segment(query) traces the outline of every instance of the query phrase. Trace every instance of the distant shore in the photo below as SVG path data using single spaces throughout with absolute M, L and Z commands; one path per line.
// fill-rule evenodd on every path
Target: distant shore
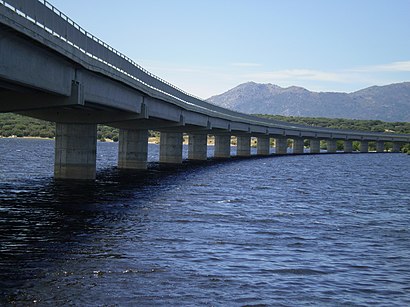
M 55 138 L 38 137 L 32 136 L 26 136 L 20 137 L 16 136 L 12 135 L 14 136 L 10 136 L 4 137 L 6 136 L 0 136 L 0 139 L 26 139 L 45 140 L 54 140 Z M 160 137 L 149 137 L 148 139 L 148 143 L 151 144 L 160 144 Z M 207 144 L 209 146 L 214 146 L 214 138 L 209 136 Z M 109 143 L 116 142 L 112 139 L 106 138 L 102 140 L 100 139 L 97 141 L 101 142 L 111 142 Z M 183 143 L 184 145 L 188 145 L 188 136 L 184 136 L 184 140 Z M 234 146 L 237 144 L 231 144 Z
M 4 137 L 6 136 L 0 136 L 0 139 L 27 139 L 46 140 L 54 140 L 55 138 L 38 137 L 32 136 L 25 136 L 21 137 L 15 136 L 10 136 Z M 149 137 L 148 142 L 150 144 L 159 144 L 160 142 L 160 137 Z M 100 142 L 116 142 L 112 139 L 106 138 L 102 140 L 97 140 Z M 213 138 L 209 138 L 208 141 L 208 146 L 213 146 L 214 144 L 214 140 Z M 187 145 L 188 143 L 188 137 L 186 136 L 184 136 L 184 140 L 183 144 Z
M 15 136 L 10 136 L 6 137 L 4 136 L 0 136 L 0 139 L 30 139 L 47 140 L 54 140 L 54 138 L 39 137 L 31 136 L 25 136 L 21 137 Z

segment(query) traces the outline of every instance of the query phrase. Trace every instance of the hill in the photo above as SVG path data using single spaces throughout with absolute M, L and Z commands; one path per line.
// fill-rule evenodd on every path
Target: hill
M 222 94 L 209 98 L 207 101 L 226 108 L 241 112 L 253 114 L 274 114 L 288 116 L 318 117 L 360 119 L 367 120 L 379 120 L 393 122 L 410 122 L 410 82 L 399 83 L 383 86 L 374 86 L 351 93 L 321 92 L 313 92 L 303 88 L 294 86 L 286 88 L 283 88 L 273 84 L 261 84 L 253 82 L 249 82 L 240 85 Z

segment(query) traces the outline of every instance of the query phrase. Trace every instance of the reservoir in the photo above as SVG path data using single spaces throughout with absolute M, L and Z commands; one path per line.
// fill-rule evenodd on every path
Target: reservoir
M 181 167 L 165 169 L 157 165 L 159 145 L 149 145 L 150 169 L 143 172 L 120 171 L 116 168 L 118 147 L 117 143 L 98 143 L 97 160 L 97 181 L 90 183 L 72 181 L 62 182 L 53 180 L 54 140 L 0 139 L 0 305 L 77 306 L 334 306 L 410 306 L 410 156 L 402 154 L 372 154 L 308 155 L 210 161 L 200 164 L 184 163 Z M 209 157 L 214 149 L 209 147 Z

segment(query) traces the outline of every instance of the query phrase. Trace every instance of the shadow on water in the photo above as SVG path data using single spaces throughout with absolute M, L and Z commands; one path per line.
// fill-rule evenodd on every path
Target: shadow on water
M 95 251 L 90 250 L 90 246 L 103 237 L 101 233 L 106 231 L 108 236 L 117 227 L 109 224 L 116 222 L 117 215 L 138 214 L 147 214 L 142 209 L 153 193 L 160 192 L 155 188 L 170 176 L 174 176 L 186 168 L 171 168 L 163 169 L 154 165 L 152 169 L 140 172 L 130 171 L 122 171 L 115 168 L 106 169 L 98 173 L 97 181 L 92 182 L 76 181 L 72 180 L 62 181 L 45 178 L 24 182 L 24 188 L 11 183 L 1 183 L 0 189 L 0 304 L 18 302 L 33 302 L 32 298 L 26 294 L 25 289 L 30 289 L 35 281 L 43 278 L 45 273 L 54 266 L 58 269 L 64 261 L 72 255 L 84 253 L 86 258 Z M 113 257 L 120 256 L 113 253 Z M 132 199 L 132 205 L 128 204 Z
M 181 165 L 170 165 L 166 166 L 151 162 L 147 171 L 130 171 L 113 168 L 107 168 L 98 172 L 96 180 L 91 182 L 71 180 L 55 180 L 51 178 L 40 178 L 24 181 L 24 186 L 5 183 L 0 183 L 0 243 L 0 303 L 33 302 L 33 298 L 24 289 L 30 289 L 38 279 L 51 279 L 45 275 L 62 268 L 61 262 L 68 262 L 71 255 L 85 254 L 84 257 L 100 252 L 99 248 L 90 249 L 89 245 L 94 245 L 104 237 L 102 233 L 108 235 L 117 230 L 115 225 L 117 216 L 140 215 L 141 220 L 149 219 L 147 205 L 152 197 L 160 195 L 161 190 L 182 179 L 192 172 L 223 163 L 235 163 L 240 157 L 228 160 L 209 160 L 199 163 L 185 162 Z M 113 251 L 111 257 L 122 257 Z M 68 273 L 63 271 L 58 273 L 63 275 Z M 134 223 L 132 227 L 139 228 Z

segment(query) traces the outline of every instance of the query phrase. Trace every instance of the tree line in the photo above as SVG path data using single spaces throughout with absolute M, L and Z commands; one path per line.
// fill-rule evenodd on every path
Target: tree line
M 404 134 L 410 134 L 410 122 L 386 122 L 378 120 L 363 120 L 349 119 L 333 118 L 311 117 L 302 117 L 290 116 L 274 115 L 258 114 L 254 114 L 255 116 L 287 122 L 291 123 L 317 127 L 348 130 L 366 131 L 375 132 L 386 132 Z

